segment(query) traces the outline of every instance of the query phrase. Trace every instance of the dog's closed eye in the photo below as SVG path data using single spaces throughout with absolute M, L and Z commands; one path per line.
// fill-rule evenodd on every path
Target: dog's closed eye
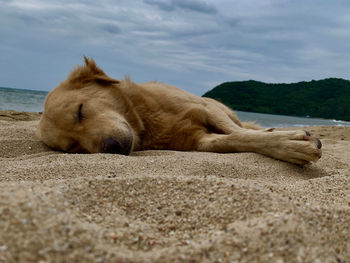
M 78 118 L 78 122 L 81 123 L 83 119 L 82 108 L 83 108 L 83 104 L 80 104 L 78 109 L 77 118 Z

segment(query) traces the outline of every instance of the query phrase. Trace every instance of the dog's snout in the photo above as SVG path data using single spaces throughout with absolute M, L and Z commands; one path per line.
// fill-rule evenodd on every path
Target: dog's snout
M 110 137 L 111 138 L 104 139 L 102 143 L 102 147 L 101 151 L 104 153 L 112 153 L 125 155 L 129 155 L 131 151 L 132 141 L 130 140 L 126 140 L 122 141 L 122 142 Z

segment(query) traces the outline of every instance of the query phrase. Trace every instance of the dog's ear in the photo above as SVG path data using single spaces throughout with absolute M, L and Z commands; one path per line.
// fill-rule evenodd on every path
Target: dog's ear
M 69 81 L 75 84 L 85 84 L 91 82 L 96 82 L 103 85 L 107 85 L 116 84 L 120 83 L 120 81 L 116 79 L 114 79 L 110 77 L 100 68 L 96 65 L 95 61 L 92 58 L 88 59 L 85 55 L 84 57 L 85 65 L 83 66 L 79 66 L 72 71 L 68 77 L 68 81 Z
M 89 58 L 89 60 L 84 54 L 84 57 L 85 67 L 90 70 L 91 73 L 98 75 L 106 75 L 102 69 L 97 66 L 93 58 Z
M 102 69 L 97 66 L 93 58 L 88 59 L 84 54 L 84 57 L 85 67 L 89 69 L 91 73 L 91 75 L 86 78 L 85 81 L 86 82 L 96 81 L 97 82 L 101 84 L 107 84 L 105 85 L 111 84 L 115 84 L 120 83 L 120 81 L 116 79 L 111 78 L 105 74 L 105 73 Z
M 88 77 L 83 80 L 84 83 L 92 82 L 96 82 L 103 85 L 116 84 L 120 83 L 120 81 L 116 79 L 110 78 L 109 76 L 105 75 L 93 75 L 89 77 Z

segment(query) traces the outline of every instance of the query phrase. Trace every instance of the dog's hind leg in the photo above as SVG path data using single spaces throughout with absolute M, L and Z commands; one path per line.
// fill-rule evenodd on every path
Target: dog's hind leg
M 225 130 L 230 130 L 228 131 L 232 132 L 232 126 L 237 126 L 249 129 L 259 130 L 264 129 L 254 122 L 241 122 L 238 118 L 235 112 L 225 105 L 213 99 L 209 98 L 203 98 L 207 103 L 206 107 L 210 113 L 209 122 L 211 122 L 211 125 L 217 124 L 219 118 L 224 118 L 226 119 L 225 124 Z M 219 110 L 222 111 L 218 114 L 214 113 Z
M 211 108 L 215 107 L 220 110 L 227 115 L 228 118 L 237 125 L 241 127 L 242 127 L 242 123 L 241 122 L 238 118 L 235 112 L 225 105 L 211 98 L 204 97 L 203 100 L 207 102 L 206 108 Z
M 236 127 L 231 134 L 225 134 L 207 133 L 202 135 L 198 142 L 197 147 L 197 151 L 203 151 L 227 153 L 232 152 L 254 152 L 269 156 L 280 160 L 303 165 L 312 161 L 316 161 L 320 158 L 322 153 L 321 150 L 322 144 L 318 139 L 301 130 L 297 131 L 276 131 L 268 132 L 261 130 L 255 130 Z

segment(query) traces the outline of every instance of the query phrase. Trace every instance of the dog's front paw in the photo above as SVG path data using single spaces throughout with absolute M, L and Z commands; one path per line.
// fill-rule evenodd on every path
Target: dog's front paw
M 317 138 L 311 135 L 308 131 L 299 130 L 297 131 L 283 131 L 271 132 L 276 134 L 275 147 L 276 151 L 273 155 L 273 157 L 286 161 L 297 164 L 304 165 L 309 163 L 318 161 L 322 155 L 322 145 L 321 141 Z

